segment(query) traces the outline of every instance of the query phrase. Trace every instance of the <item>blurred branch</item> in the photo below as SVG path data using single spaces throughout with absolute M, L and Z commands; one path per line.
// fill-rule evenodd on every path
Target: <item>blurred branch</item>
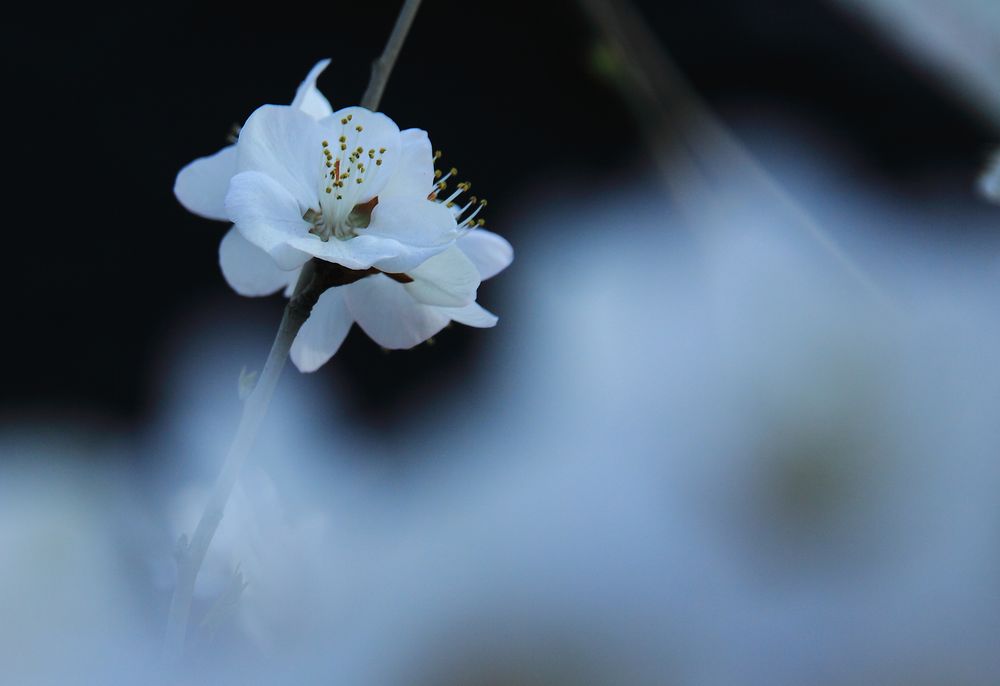
M 367 275 L 367 272 L 352 272 L 340 266 L 313 258 L 304 266 L 292 296 L 285 308 L 278 331 L 259 379 L 247 398 L 237 431 L 207 504 L 189 544 L 182 542 L 177 551 L 177 581 L 169 610 L 164 648 L 164 661 L 169 665 L 177 665 L 183 653 L 195 584 L 208 549 L 222 519 L 227 502 L 262 422 L 296 336 L 321 294 L 329 288 L 347 283 Z M 394 65 L 420 4 L 420 0 L 405 0 L 383 52 L 373 63 L 370 82 L 360 104 L 371 110 L 377 109 Z
M 741 187 L 766 200 L 819 245 L 847 274 L 880 303 L 891 307 L 891 300 L 789 193 L 767 173 L 736 138 L 695 93 L 629 0 L 577 0 L 600 36 L 601 43 L 595 54 L 595 66 L 618 90 L 634 114 L 649 145 L 673 203 L 692 222 L 703 223 L 706 215 L 735 200 L 728 195 L 725 178 L 738 180 Z

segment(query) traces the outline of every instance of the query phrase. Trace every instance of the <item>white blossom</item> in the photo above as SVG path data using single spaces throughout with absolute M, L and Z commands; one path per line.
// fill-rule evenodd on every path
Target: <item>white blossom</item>
M 392 350 L 412 347 L 433 336 L 452 321 L 476 327 L 492 327 L 498 319 L 475 302 L 478 285 L 509 265 L 514 254 L 507 240 L 484 229 L 477 216 L 486 201 L 458 201 L 470 186 L 462 182 L 452 194 L 444 196 L 450 176 L 434 169 L 436 157 L 425 130 L 400 130 L 387 116 L 354 106 L 334 112 L 315 84 L 329 60 L 317 63 L 300 87 L 291 105 L 260 107 L 244 124 L 237 144 L 187 165 L 178 175 L 174 192 L 185 208 L 204 217 L 235 222 L 220 244 L 220 264 L 228 284 L 243 296 L 264 296 L 282 289 L 287 297 L 293 292 L 302 265 L 313 256 L 352 269 L 381 271 L 323 294 L 293 345 L 291 359 L 301 371 L 315 371 L 335 353 L 355 321 L 379 345 Z

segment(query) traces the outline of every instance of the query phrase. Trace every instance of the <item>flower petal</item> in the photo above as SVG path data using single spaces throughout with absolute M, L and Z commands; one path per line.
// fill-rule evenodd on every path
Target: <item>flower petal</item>
M 395 259 L 398 254 L 407 248 L 394 242 L 379 239 L 359 237 L 348 240 L 329 239 L 325 241 L 313 234 L 307 234 L 290 238 L 288 242 L 289 246 L 317 258 L 342 265 L 350 269 L 361 270 L 370 268 L 378 261 Z
M 281 269 L 288 270 L 299 268 L 310 256 L 292 247 L 289 242 L 298 237 L 307 236 L 311 225 L 303 219 L 298 205 L 293 196 L 278 181 L 263 173 L 252 171 L 238 174 L 231 180 L 226 200 L 226 207 L 229 217 L 244 238 L 270 255 Z
M 331 288 L 324 292 L 319 298 L 306 322 L 300 329 L 291 347 L 290 356 L 293 362 L 300 371 L 305 372 L 315 371 L 329 360 L 339 348 L 346 337 L 353 323 L 351 315 L 347 308 L 341 288 Z
M 298 204 L 300 218 L 307 209 L 318 208 L 318 189 L 323 165 L 322 132 L 316 121 L 306 113 L 288 106 L 265 105 L 257 109 L 242 127 L 237 146 L 237 172 L 257 171 L 266 174 L 287 190 Z
M 424 199 L 412 199 L 395 197 L 380 201 L 373 209 L 369 227 L 364 230 L 364 234 L 394 239 L 404 244 L 416 246 L 431 246 L 450 245 L 459 235 L 456 222 L 450 210 L 442 204 Z
M 458 247 L 453 246 L 443 252 L 432 257 L 407 273 L 414 280 L 403 287 L 416 301 L 429 305 L 456 308 L 475 302 L 476 291 L 480 283 L 479 272 L 473 264 Z
M 378 195 L 393 175 L 401 159 L 402 147 L 399 127 L 386 115 L 360 107 L 348 107 L 337 111 L 319 122 L 325 138 L 330 141 L 335 154 L 341 161 L 341 172 L 353 175 L 339 192 L 351 206 L 365 203 Z M 359 159 L 352 161 L 349 156 L 359 150 Z
M 369 227 L 353 240 L 360 248 L 367 241 L 378 242 L 394 256 L 374 263 L 382 270 L 392 272 L 406 272 L 451 246 L 458 233 L 456 222 L 451 212 L 443 205 L 432 201 L 398 197 L 379 202 L 373 210 Z
M 304 81 L 300 85 L 290 106 L 301 111 L 318 120 L 331 115 L 333 111 L 328 101 L 316 87 L 316 82 L 318 78 L 330 63 L 331 59 L 325 59 L 318 62 L 311 70 Z
M 480 328 L 490 328 L 496 325 L 498 317 L 486 310 L 476 303 L 472 303 L 464 307 L 458 308 L 441 308 L 441 312 L 449 317 L 454 321 L 469 326 Z
M 228 219 L 224 202 L 229 182 L 236 172 L 236 146 L 228 146 L 211 155 L 197 159 L 181 169 L 175 180 L 174 193 L 178 200 L 188 211 L 206 218 L 227 221 Z
M 298 270 L 282 270 L 267 253 L 248 241 L 233 226 L 226 234 L 220 243 L 219 252 L 220 266 L 227 282 L 238 294 L 246 296 L 266 296 L 294 284 L 298 277 Z
M 379 194 L 381 199 L 396 196 L 410 197 L 418 199 L 426 199 L 434 189 L 434 163 L 432 147 L 426 131 L 418 129 L 407 129 L 400 132 L 401 148 L 399 160 L 391 177 Z
M 449 318 L 438 308 L 417 303 L 401 285 L 384 275 L 375 275 L 361 280 L 342 288 L 348 308 L 353 318 L 366 333 L 381 346 L 390 349 L 401 349 L 410 348 L 426 340 L 437 333 L 448 324 Z
M 475 229 L 457 240 L 457 244 L 479 271 L 482 281 L 491 278 L 511 264 L 513 257 L 513 249 L 509 242 L 497 234 L 481 229 Z

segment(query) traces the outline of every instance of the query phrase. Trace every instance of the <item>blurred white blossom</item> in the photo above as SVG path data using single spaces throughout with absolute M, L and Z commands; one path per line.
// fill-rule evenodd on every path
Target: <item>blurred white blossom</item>
M 988 162 L 979 179 L 979 191 L 987 198 L 995 202 L 1000 203 L 1000 152 L 993 154 Z
M 270 655 L 309 636 L 316 623 L 308 621 L 309 616 L 323 617 L 324 601 L 319 595 L 310 603 L 302 605 L 303 595 L 289 595 L 289 588 L 321 590 L 328 557 L 326 551 L 326 517 L 322 512 L 300 513 L 288 511 L 272 479 L 260 469 L 254 469 L 242 478 L 227 506 L 227 510 L 202 569 L 196 590 L 204 615 L 199 624 L 200 642 L 210 641 L 235 623 L 242 636 L 236 643 L 247 642 L 265 655 Z M 185 489 L 175 501 L 172 528 L 176 537 L 187 531 L 203 509 L 208 493 L 201 489 Z

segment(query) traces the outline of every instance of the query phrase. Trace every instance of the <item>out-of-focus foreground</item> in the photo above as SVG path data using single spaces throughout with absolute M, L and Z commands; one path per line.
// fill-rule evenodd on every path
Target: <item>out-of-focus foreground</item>
M 995 684 L 1000 677 L 1000 463 L 1000 318 L 996 304 L 1000 241 L 928 239 L 942 222 L 974 229 L 996 219 L 985 207 L 899 206 L 816 148 L 788 146 L 769 162 L 872 282 L 862 283 L 798 227 L 728 179 L 699 221 L 680 226 L 655 178 L 603 182 L 601 194 L 554 186 L 502 220 L 529 225 L 503 292 L 504 315 L 465 386 L 414 402 L 390 438 L 354 422 L 334 387 L 326 395 L 312 378 L 288 374 L 199 581 L 188 683 L 789 685 Z M 169 390 L 156 422 L 138 436 L 75 427 L 9 426 L 3 430 L 0 484 L 0 662 L 4 683 L 146 683 L 158 650 L 173 571 L 170 552 L 178 535 L 190 530 L 238 414 L 237 378 L 243 364 L 254 365 L 267 331 L 247 331 L 221 313 L 213 327 L 193 327 L 166 374 Z M 405 465 L 381 457 L 406 453 Z M 113 462 L 118 453 L 147 458 Z

